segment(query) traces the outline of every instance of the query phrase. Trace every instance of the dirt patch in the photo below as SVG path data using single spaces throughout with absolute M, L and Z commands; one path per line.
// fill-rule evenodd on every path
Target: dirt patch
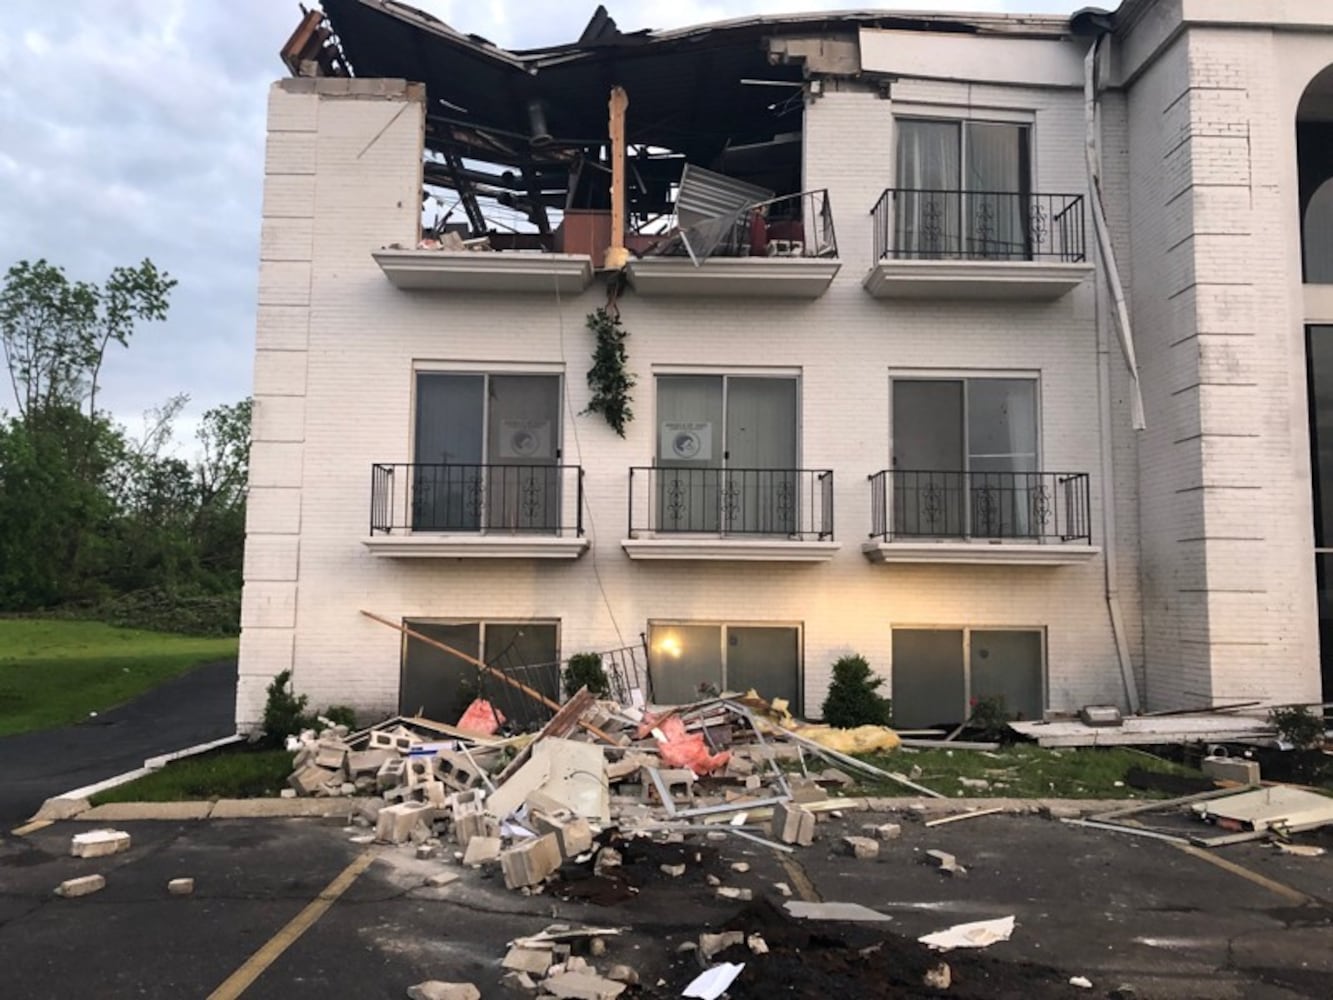
M 948 997 L 963 1000 L 1041 1000 L 1081 993 L 1068 984 L 1068 975 L 1051 968 L 1020 962 L 1009 962 L 959 950 L 941 956 L 912 939 L 877 928 L 830 922 L 798 921 L 788 916 L 773 900 L 765 899 L 746 906 L 724 925 L 727 929 L 760 934 L 769 948 L 768 954 L 756 955 L 745 945 L 732 947 L 714 957 L 714 961 L 744 962 L 745 968 L 727 994 L 734 1000 L 769 1000 L 776 996 L 807 1000 L 868 1000 Z M 701 970 L 693 951 L 674 958 L 668 979 L 673 987 L 649 989 L 640 995 L 654 998 L 679 997 L 681 989 Z M 944 963 L 949 965 L 951 984 L 947 990 L 924 986 L 926 974 Z

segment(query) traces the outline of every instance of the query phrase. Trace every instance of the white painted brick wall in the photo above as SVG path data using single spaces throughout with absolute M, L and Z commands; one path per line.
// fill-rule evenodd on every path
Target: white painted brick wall
M 1131 653 L 1153 707 L 1242 695 L 1308 697 L 1317 689 L 1307 459 L 1289 305 L 1291 226 L 1275 224 L 1289 200 L 1263 183 L 1288 143 L 1289 113 L 1257 78 L 1283 62 L 1269 36 L 1192 33 L 1178 40 L 1123 94 L 1107 95 L 1103 124 L 1110 220 L 1132 298 L 1150 429 L 1139 435 L 1128 428 L 1128 373 L 1112 353 L 1114 483 L 1103 482 L 1099 465 L 1095 291 L 1091 282 L 1056 303 L 876 302 L 859 287 L 872 255 L 871 205 L 892 181 L 894 104 L 1012 109 L 1033 114 L 1037 190 L 1084 192 L 1082 96 L 1075 91 L 896 80 L 889 100 L 849 85 L 829 85 L 806 113 L 805 187 L 830 189 L 844 266 L 826 295 L 812 303 L 622 298 L 637 413 L 624 441 L 583 411 L 592 339 L 582 321 L 603 299 L 598 286 L 575 298 L 401 292 L 388 284 L 370 251 L 416 239 L 422 118 L 417 96 L 391 81 L 353 81 L 379 92 L 314 95 L 276 87 L 271 103 L 266 210 L 256 370 L 257 416 L 238 718 L 257 720 L 267 678 L 289 665 L 314 704 L 349 703 L 369 712 L 397 709 L 400 636 L 357 613 L 450 619 L 559 619 L 563 654 L 633 642 L 653 619 L 803 624 L 806 710 L 817 713 L 833 659 L 856 650 L 888 677 L 893 627 L 1030 626 L 1048 630 L 1048 705 L 1058 709 L 1123 698 L 1099 560 L 1067 569 L 869 565 L 859 551 L 870 524 L 868 476 L 890 464 L 888 373 L 901 369 L 1039 372 L 1043 468 L 1091 472 L 1095 542 L 1101 545 L 1101 503 L 1116 503 L 1121 589 Z M 512 362 L 561 366 L 568 391 L 562 432 L 565 460 L 585 466 L 590 552 L 575 563 L 380 559 L 365 549 L 371 463 L 411 460 L 413 366 Z M 654 459 L 653 371 L 680 364 L 720 369 L 776 367 L 801 371 L 802 465 L 835 469 L 838 555 L 825 565 L 653 564 L 625 557 L 627 467 Z M 1241 80 L 1245 93 L 1197 95 L 1216 79 Z M 310 261 L 296 259 L 309 226 Z

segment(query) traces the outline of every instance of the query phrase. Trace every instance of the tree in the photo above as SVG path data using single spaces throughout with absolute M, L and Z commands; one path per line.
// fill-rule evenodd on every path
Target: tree
M 891 701 L 876 692 L 885 683 L 883 678 L 874 675 L 867 661 L 859 654 L 841 657 L 833 666 L 833 679 L 822 707 L 824 722 L 839 728 L 853 728 L 865 725 L 888 725 L 891 718 Z
M 0 340 L 3 344 L 11 383 L 20 414 L 25 421 L 41 410 L 59 405 L 81 407 L 86 401 L 88 416 L 95 417 L 99 378 L 108 347 L 113 341 L 125 348 L 139 321 L 160 321 L 166 318 L 170 291 L 178 283 L 146 258 L 136 267 L 115 267 L 103 286 L 81 281 L 70 282 L 61 268 L 40 259 L 33 263 L 23 259 L 8 269 L 0 295 Z

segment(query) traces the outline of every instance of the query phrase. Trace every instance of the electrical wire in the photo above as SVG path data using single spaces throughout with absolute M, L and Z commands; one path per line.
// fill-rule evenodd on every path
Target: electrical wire
M 553 279 L 557 308 L 557 321 L 561 362 L 565 371 L 564 400 L 573 438 L 578 466 L 583 468 L 583 456 L 578 429 L 577 414 L 573 411 L 571 395 L 563 318 L 563 302 L 558 277 Z M 583 504 L 588 519 L 589 555 L 594 576 L 607 613 L 622 648 L 627 645 L 615 614 L 599 568 L 597 552 L 597 535 L 592 506 L 585 493 Z M 618 283 L 613 283 L 608 293 L 607 309 L 619 311 L 616 302 Z

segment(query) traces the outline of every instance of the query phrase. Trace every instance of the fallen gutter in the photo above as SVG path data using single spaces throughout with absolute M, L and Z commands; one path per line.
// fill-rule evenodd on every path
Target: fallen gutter
M 1125 628 L 1118 585 L 1117 530 L 1114 493 L 1115 481 L 1111 438 L 1113 423 L 1110 377 L 1110 353 L 1099 285 L 1097 293 L 1097 350 L 1102 496 L 1102 520 L 1104 553 L 1105 597 L 1128 707 L 1131 714 L 1138 714 L 1141 705 Z M 1120 336 L 1121 349 L 1132 380 L 1131 404 L 1133 429 L 1144 430 L 1145 420 L 1132 334 L 1124 292 L 1108 230 L 1102 196 L 1099 117 L 1096 77 L 1103 34 L 1092 41 L 1085 62 L 1086 151 L 1090 198 L 1099 249 L 1098 257 L 1114 304 L 1114 314 Z

